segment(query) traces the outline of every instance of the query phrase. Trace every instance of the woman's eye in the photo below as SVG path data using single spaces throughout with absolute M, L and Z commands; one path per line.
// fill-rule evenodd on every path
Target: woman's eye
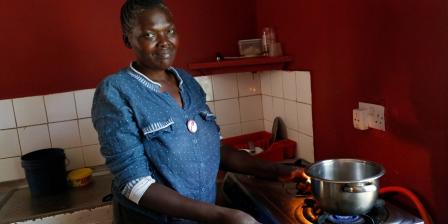
M 145 36 L 146 38 L 153 39 L 156 37 L 154 33 L 146 33 Z
M 175 29 L 169 29 L 168 32 L 168 34 L 172 34 L 171 35 L 176 33 Z

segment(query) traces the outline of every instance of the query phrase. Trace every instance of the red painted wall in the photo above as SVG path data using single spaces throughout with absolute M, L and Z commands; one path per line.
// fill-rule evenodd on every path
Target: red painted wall
M 426 1 L 414 0 L 405 1 L 389 0 L 346 0 L 340 1 L 264 0 L 257 2 L 258 30 L 265 26 L 271 26 L 275 28 L 286 53 L 295 57 L 290 69 L 300 69 L 311 70 L 312 78 L 314 137 L 315 155 L 317 160 L 332 158 L 351 157 L 373 160 L 384 164 L 387 173 L 381 180 L 383 185 L 400 185 L 415 191 L 423 201 L 437 222 L 442 223 L 448 209 L 448 177 L 447 173 L 448 153 L 448 115 L 448 67 L 446 61 L 448 57 L 448 4 L 444 1 L 430 0 Z M 359 101 L 384 105 L 386 109 L 386 132 L 372 130 L 364 131 L 355 130 L 352 126 L 352 109 L 356 108 Z
M 0 1 L 1 28 L 0 42 L 0 99 L 5 99 L 61 92 L 95 87 L 99 81 L 107 75 L 116 71 L 129 63 L 133 59 L 130 51 L 124 47 L 121 41 L 121 34 L 119 20 L 119 12 L 122 2 L 105 0 L 93 1 L 88 0 L 72 1 L 49 0 L 43 1 L 31 0 L 27 1 Z M 181 38 L 181 44 L 176 62 L 177 66 L 185 67 L 189 63 L 214 58 L 215 53 L 219 51 L 227 55 L 237 54 L 237 39 L 252 38 L 256 33 L 255 0 L 244 1 L 232 0 L 209 0 L 181 1 L 167 0 L 167 4 L 171 7 Z
M 237 39 L 251 38 L 257 35 L 256 22 L 259 30 L 264 26 L 274 26 L 285 53 L 294 56 L 295 60 L 290 67 L 295 70 L 303 69 L 312 71 L 313 110 L 316 159 L 355 157 L 377 161 L 385 165 L 388 174 L 382 179 L 382 185 L 402 185 L 418 193 L 436 220 L 441 221 L 448 206 L 446 189 L 448 185 L 446 164 L 448 160 L 448 118 L 447 86 L 448 30 L 447 2 L 440 0 L 419 1 L 375 0 L 312 1 L 296 0 L 265 0 L 261 1 L 217 0 L 169 1 L 181 36 L 181 44 L 176 65 L 184 67 L 189 63 L 212 58 L 216 50 L 228 54 L 237 54 Z M 121 1 L 59 1 L 55 0 L 39 1 L 0 1 L 0 28 L 2 32 L 0 36 L 0 99 L 4 99 L 60 92 L 94 87 L 104 76 L 126 65 L 133 57 L 122 45 L 118 18 Z M 386 106 L 386 132 L 354 130 L 351 123 L 351 112 L 360 100 Z

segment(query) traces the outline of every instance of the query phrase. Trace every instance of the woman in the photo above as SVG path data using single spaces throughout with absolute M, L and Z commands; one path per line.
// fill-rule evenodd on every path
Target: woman
M 262 161 L 226 146 L 221 147 L 219 129 L 215 121 L 215 117 L 210 111 L 205 102 L 205 94 L 197 82 L 185 71 L 171 67 L 175 57 L 178 44 L 178 37 L 171 12 L 161 1 L 145 0 L 127 0 L 123 6 L 121 12 L 121 20 L 124 44 L 135 54 L 135 61 L 128 67 L 108 77 L 100 83 L 96 91 L 92 111 L 94 125 L 99 135 L 102 153 L 113 176 L 114 212 L 114 223 L 233 223 L 259 223 L 245 212 L 215 205 L 216 185 L 216 176 L 219 168 L 254 175 L 265 178 L 293 177 L 299 170 Z

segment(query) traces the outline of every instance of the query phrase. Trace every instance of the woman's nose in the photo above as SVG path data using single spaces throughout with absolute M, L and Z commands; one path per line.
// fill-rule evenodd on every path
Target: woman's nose
M 158 45 L 158 47 L 165 48 L 169 47 L 171 43 L 167 37 L 168 36 L 162 35 L 160 35 Z

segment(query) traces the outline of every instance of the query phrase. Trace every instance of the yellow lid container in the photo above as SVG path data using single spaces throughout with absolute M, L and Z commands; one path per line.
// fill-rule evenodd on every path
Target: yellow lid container
M 88 185 L 91 181 L 92 171 L 93 173 L 92 169 L 88 168 L 81 168 L 79 169 L 75 169 L 68 173 L 68 178 L 69 182 L 72 187 L 80 187 Z

